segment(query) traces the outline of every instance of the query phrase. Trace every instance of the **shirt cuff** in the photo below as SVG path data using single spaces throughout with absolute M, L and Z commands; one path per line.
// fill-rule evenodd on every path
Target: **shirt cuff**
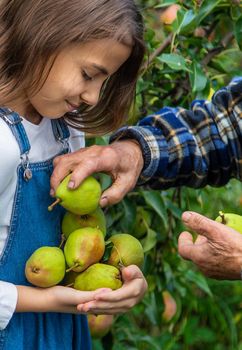
M 120 129 L 112 135 L 110 139 L 110 143 L 113 142 L 125 139 L 134 139 L 139 143 L 141 148 L 144 161 L 144 166 L 139 179 L 137 183 L 139 185 L 143 184 L 153 177 L 157 170 L 162 159 L 167 160 L 167 144 L 164 138 L 160 137 L 158 142 L 151 127 L 134 126 L 130 127 L 124 127 Z
M 11 283 L 0 281 L 0 329 L 2 330 L 6 328 L 9 322 L 12 317 L 16 307 L 18 294 L 17 289 L 15 285 Z

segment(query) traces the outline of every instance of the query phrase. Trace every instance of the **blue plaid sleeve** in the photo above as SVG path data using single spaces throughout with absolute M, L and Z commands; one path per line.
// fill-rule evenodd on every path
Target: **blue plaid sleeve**
M 146 185 L 152 188 L 163 189 L 184 185 L 190 187 L 198 188 L 206 185 L 223 186 L 232 178 L 236 178 L 242 181 L 242 78 L 237 78 L 226 87 L 219 90 L 215 93 L 211 102 L 197 99 L 193 102 L 190 110 L 166 107 L 151 115 L 144 118 L 135 126 L 127 126 L 120 129 L 111 137 L 111 142 L 120 139 L 134 139 L 139 142 L 143 153 L 144 165 L 138 184 Z

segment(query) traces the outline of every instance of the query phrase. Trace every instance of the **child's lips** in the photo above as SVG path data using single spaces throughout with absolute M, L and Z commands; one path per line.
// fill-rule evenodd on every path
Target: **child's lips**
M 69 111 L 71 112 L 76 111 L 79 107 L 79 105 L 74 104 L 67 100 L 66 99 L 67 106 Z

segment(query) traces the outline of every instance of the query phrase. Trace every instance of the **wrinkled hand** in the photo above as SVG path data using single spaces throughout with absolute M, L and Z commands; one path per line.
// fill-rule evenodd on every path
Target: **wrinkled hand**
M 112 143 L 111 145 L 105 146 L 93 146 L 82 149 L 72 153 L 56 157 L 54 161 L 54 170 L 51 179 L 51 187 L 54 192 L 62 179 L 72 171 L 69 187 L 74 188 L 78 187 L 83 180 L 88 176 L 97 172 L 102 172 L 110 175 L 113 181 L 112 186 L 103 192 L 100 202 L 101 207 L 119 202 L 126 194 L 134 188 L 143 167 L 143 159 L 141 150 L 138 144 L 135 141 L 127 140 Z
M 78 305 L 77 309 L 82 312 L 86 313 L 103 314 L 118 314 L 126 312 L 140 301 L 143 297 L 147 289 L 147 283 L 140 269 L 135 265 L 131 265 L 127 267 L 122 269 L 123 286 L 116 290 L 100 290 L 94 297 L 95 301 L 93 301 Z
M 242 260 L 242 235 L 238 232 L 222 224 L 207 218 L 194 212 L 185 212 L 182 216 L 183 222 L 192 230 L 198 233 L 197 238 L 194 243 L 192 235 L 188 232 L 182 232 L 179 237 L 178 244 L 178 251 L 183 258 L 193 261 L 197 266 L 206 276 L 217 279 L 223 279 L 238 280 L 241 278 Z

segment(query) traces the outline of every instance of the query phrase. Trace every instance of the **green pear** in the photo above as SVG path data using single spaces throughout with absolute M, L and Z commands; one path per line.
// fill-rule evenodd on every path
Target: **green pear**
M 105 244 L 103 235 L 102 231 L 97 228 L 87 227 L 78 229 L 71 233 L 68 238 L 64 247 L 64 253 L 66 260 L 67 265 L 71 268 L 66 271 L 72 270 L 76 272 L 80 272 L 84 270 L 89 266 L 99 261 L 102 257 L 104 253 L 105 249 Z
M 219 211 L 219 216 L 214 220 L 216 221 L 224 224 L 232 228 L 242 234 L 242 216 L 237 214 L 231 213 L 224 213 L 221 211 Z
M 65 259 L 63 252 L 60 248 L 56 247 L 43 246 L 34 251 L 26 263 L 25 270 L 25 274 L 28 281 L 32 284 L 39 287 L 49 287 L 53 286 L 57 284 L 64 278 L 66 266 Z
M 87 227 L 97 227 L 103 232 L 104 238 L 106 234 L 106 221 L 105 216 L 102 209 L 99 206 L 95 211 L 89 214 L 84 215 L 80 215 L 74 214 L 70 212 L 66 212 L 63 218 L 62 223 L 62 232 L 66 238 L 74 231 L 80 228 Z
M 119 267 L 120 265 L 127 266 L 134 264 L 140 267 L 142 266 L 144 259 L 144 255 L 143 248 L 139 240 L 131 235 L 124 233 L 119 234 L 115 234 L 108 239 L 113 243 L 113 247 L 108 260 L 107 263 L 114 266 Z
M 91 337 L 94 339 L 99 339 L 105 336 L 110 330 L 114 321 L 114 316 L 112 315 L 100 315 L 88 314 L 87 316 L 89 329 L 90 331 Z
M 78 188 L 74 189 L 69 189 L 68 184 L 70 180 L 71 175 L 67 175 L 57 188 L 55 197 L 56 196 L 57 200 L 53 204 L 48 207 L 48 210 L 51 211 L 55 205 L 59 203 L 61 205 L 66 209 L 71 212 L 80 215 L 85 215 L 90 213 L 94 211 L 98 206 L 101 194 L 101 187 L 98 181 L 94 177 L 90 176 L 83 181 Z
M 92 291 L 101 288 L 111 288 L 112 290 L 116 290 L 122 286 L 121 275 L 119 269 L 113 266 L 101 263 L 97 263 L 90 266 L 83 272 L 78 275 L 75 280 L 74 287 L 76 289 L 84 291 Z
M 136 238 L 140 238 L 145 235 L 151 223 L 151 213 L 150 213 L 142 207 L 137 207 L 137 209 L 134 227 L 133 230 L 132 235 L 136 237 Z

